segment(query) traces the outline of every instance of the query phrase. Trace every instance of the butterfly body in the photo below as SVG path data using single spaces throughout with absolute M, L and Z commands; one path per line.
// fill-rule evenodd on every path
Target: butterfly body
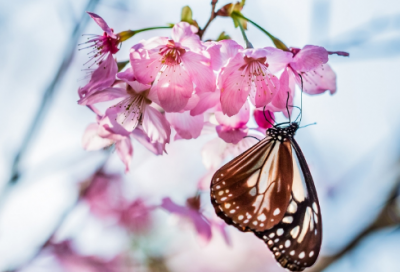
M 211 184 L 211 200 L 217 215 L 223 219 L 226 223 L 234 226 L 241 231 L 250 231 L 265 242 L 272 252 L 278 262 L 284 267 L 294 271 L 300 271 L 314 263 L 319 253 L 322 239 L 322 228 L 320 210 L 316 191 L 311 174 L 304 157 L 294 137 L 299 126 L 295 122 L 286 127 L 275 126 L 267 130 L 265 138 L 255 145 L 223 166 L 214 174 Z

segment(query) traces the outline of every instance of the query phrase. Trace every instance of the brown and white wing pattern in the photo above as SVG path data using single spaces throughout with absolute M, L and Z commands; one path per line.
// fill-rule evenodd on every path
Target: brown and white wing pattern
M 211 182 L 211 200 L 217 215 L 224 219 L 227 224 L 233 225 L 241 231 L 245 231 L 262 232 L 272 228 L 281 222 L 289 205 L 292 192 L 293 175 L 292 150 L 290 141 L 279 141 L 275 139 L 265 138 L 257 144 L 228 163 L 218 170 L 214 175 Z
M 269 230 L 254 233 L 260 238 L 264 240 L 273 253 L 278 262 L 283 266 L 293 271 L 301 271 L 314 264 L 318 256 L 320 250 L 322 239 L 322 223 L 318 199 L 312 177 L 304 157 L 298 145 L 294 139 L 291 139 L 293 160 L 293 182 L 290 202 L 282 220 L 276 225 Z

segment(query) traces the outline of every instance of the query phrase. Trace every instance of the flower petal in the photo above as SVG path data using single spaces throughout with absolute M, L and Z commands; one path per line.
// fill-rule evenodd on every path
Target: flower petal
M 249 103 L 246 101 L 245 103 L 237 114 L 230 117 L 229 117 L 221 112 L 216 110 L 215 115 L 216 119 L 220 125 L 231 128 L 241 128 L 245 127 L 250 118 Z
M 252 102 L 257 108 L 262 107 L 270 103 L 279 91 L 280 89 L 280 83 L 278 78 L 267 70 L 267 74 L 265 76 L 259 75 L 254 77 L 254 84 L 251 84 L 252 87 L 250 93 L 250 97 Z
M 114 83 L 116 75 L 118 71 L 118 67 L 116 62 L 114 59 L 112 54 L 109 54 L 105 60 L 100 64 L 98 68 L 94 71 L 88 84 L 83 87 L 79 89 L 79 94 L 81 98 L 95 91 L 104 89 L 110 87 Z
M 251 88 L 251 84 L 249 84 L 249 79 L 243 76 L 240 67 L 245 64 L 243 56 L 240 52 L 235 57 L 229 60 L 226 66 L 221 69 L 218 80 L 218 84 L 221 91 L 221 107 L 223 112 L 229 116 L 231 116 L 239 112 L 246 100 Z
M 197 87 L 196 90 L 199 90 L 200 93 L 205 92 L 214 92 L 216 87 L 215 84 L 216 79 L 213 71 L 211 67 L 209 59 L 199 54 L 192 52 L 188 51 L 182 56 L 182 60 L 184 67 Z
M 272 105 L 279 111 L 283 111 L 283 112 L 287 111 L 286 109 L 286 105 L 288 102 L 288 105 L 293 105 L 293 100 L 295 88 L 295 84 L 293 78 L 294 77 L 292 73 L 289 69 L 285 69 L 281 75 L 280 80 L 280 88 L 278 93 L 274 98 L 272 102 Z M 289 96 L 289 101 L 288 98 L 288 94 Z
M 325 48 L 319 46 L 307 45 L 297 53 L 294 57 L 291 63 L 291 67 L 297 71 L 305 72 L 313 70 L 322 65 L 328 62 L 328 53 Z
M 82 98 L 78 101 L 78 104 L 83 105 L 90 105 L 101 102 L 109 101 L 118 98 L 125 97 L 128 95 L 125 88 L 106 88 L 106 89 L 93 92 Z
M 165 143 L 161 143 L 157 142 L 152 143 L 150 139 L 145 133 L 142 129 L 138 128 L 134 130 L 131 135 L 140 143 L 150 151 L 154 153 L 156 155 L 162 155 L 165 150 Z
M 318 67 L 312 71 L 302 73 L 303 83 L 303 92 L 313 95 L 314 94 L 319 94 L 329 90 L 332 95 L 336 92 L 336 75 L 328 64 L 325 64 Z M 301 81 L 299 76 L 297 76 L 296 81 L 299 86 L 301 86 Z
M 132 159 L 133 153 L 133 147 L 130 138 L 127 137 L 122 140 L 116 142 L 116 151 L 118 155 L 121 160 L 125 165 L 126 169 L 125 170 L 127 173 L 129 170 L 129 166 Z
M 107 147 L 113 144 L 115 142 L 109 139 L 100 137 L 98 134 L 98 124 L 94 123 L 91 123 L 86 129 L 82 138 L 82 145 L 85 150 L 92 151 L 99 150 L 103 148 Z
M 207 110 L 217 106 L 220 102 L 220 92 L 218 91 L 214 91 L 216 92 L 211 92 L 201 93 L 198 95 L 199 99 L 198 103 L 195 107 L 191 109 L 190 114 L 193 116 L 198 115 L 203 113 Z
M 125 81 L 126 82 L 133 81 L 137 80 L 136 79 L 134 75 L 132 67 L 129 67 L 128 69 L 122 72 L 119 72 L 117 75 L 118 78 Z
M 142 125 L 144 131 L 150 139 L 151 142 L 157 142 L 165 144 L 165 143 L 169 143 L 170 139 L 171 130 L 170 125 L 163 114 L 162 114 L 157 110 L 150 106 L 146 106 L 143 115 L 143 120 Z
M 136 80 L 144 84 L 149 84 L 153 82 L 161 68 L 161 60 L 162 56 L 158 52 L 157 48 L 150 50 L 145 49 L 143 44 L 139 43 L 131 48 L 130 53 L 130 61 Z
M 236 128 L 238 129 L 222 126 L 220 125 L 216 127 L 216 129 L 218 136 L 226 142 L 229 143 L 236 144 L 242 140 L 248 133 L 248 129 L 247 127 L 243 128 Z
M 254 113 L 254 117 L 257 124 L 260 128 L 267 129 L 273 127 L 274 121 L 275 120 L 274 113 L 267 110 L 265 112 L 265 116 L 264 114 L 264 110 L 262 109 L 255 109 L 253 115 Z
M 113 31 L 107 24 L 103 18 L 96 14 L 91 12 L 87 12 L 92 19 L 101 27 L 103 31 L 107 33 L 110 37 L 115 38 L 113 39 L 117 38 Z
M 193 92 L 193 84 L 188 73 L 183 69 L 181 65 L 177 65 L 173 66 L 166 66 L 165 70 L 157 76 L 157 78 L 152 87 L 152 91 L 156 91 L 161 105 L 165 111 L 170 112 L 177 112 L 183 109 L 186 105 Z
M 200 136 L 201 131 L 203 127 L 204 121 L 203 115 L 191 116 L 188 111 L 181 113 L 166 113 L 166 117 L 170 124 L 174 128 L 181 138 L 186 139 L 194 139 Z
M 176 24 L 175 24 L 172 30 L 172 37 L 175 42 L 179 42 L 183 47 L 186 47 L 195 52 L 200 52 L 203 48 L 199 36 L 193 32 L 193 28 L 192 27 L 189 23 L 185 22 L 180 22 Z

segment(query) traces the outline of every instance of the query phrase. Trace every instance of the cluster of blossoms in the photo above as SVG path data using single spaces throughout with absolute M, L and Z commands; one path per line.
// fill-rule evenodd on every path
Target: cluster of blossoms
M 259 48 L 244 48 L 232 39 L 202 42 L 198 34 L 198 28 L 186 22 L 181 22 L 174 25 L 170 37 L 157 37 L 135 44 L 130 50 L 128 68 L 119 73 L 118 64 L 113 55 L 117 52 L 119 43 L 126 39 L 127 31 L 116 34 L 101 17 L 93 13 L 88 13 L 104 31 L 104 35 L 91 39 L 98 65 L 88 84 L 79 89 L 79 104 L 87 106 L 97 114 L 97 122 L 88 126 L 82 143 L 87 150 L 97 150 L 115 143 L 116 151 L 128 170 L 133 151 L 131 140 L 135 139 L 157 155 L 163 154 L 173 135 L 174 140 L 198 138 L 206 128 L 214 127 L 217 134 L 226 143 L 236 145 L 250 132 L 247 126 L 252 110 L 258 124 L 265 123 L 263 108 L 267 110 L 272 121 L 274 112 L 286 113 L 287 105 L 292 105 L 296 83 L 307 94 L 319 94 L 326 91 L 336 93 L 336 75 L 327 63 L 329 54 L 348 55 L 343 52 L 330 52 L 322 47 L 307 45 L 303 48 L 286 48 L 286 50 L 271 47 Z M 116 101 L 102 113 L 95 105 L 107 101 Z M 267 123 L 259 126 L 264 129 L 268 127 Z

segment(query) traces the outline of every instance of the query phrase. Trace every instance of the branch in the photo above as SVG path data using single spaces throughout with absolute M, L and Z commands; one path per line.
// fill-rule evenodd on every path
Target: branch
M 217 13 L 215 12 L 215 8 L 218 1 L 219 0 L 212 0 L 211 4 L 212 6 L 211 16 L 210 17 L 208 21 L 204 27 L 204 28 L 199 30 L 198 34 L 201 40 L 204 34 L 204 33 L 212 21 L 217 17 Z
M 310 272 L 317 272 L 322 271 L 329 266 L 334 262 L 342 257 L 351 251 L 366 237 L 372 233 L 380 229 L 396 225 L 400 223 L 400 218 L 396 211 L 397 203 L 396 205 L 396 200 L 399 196 L 398 195 L 398 190 L 400 186 L 400 182 L 397 182 L 387 200 L 385 205 L 380 213 L 372 223 L 363 231 L 351 241 L 348 245 L 335 255 L 331 256 L 321 257 L 315 265 L 308 270 Z

